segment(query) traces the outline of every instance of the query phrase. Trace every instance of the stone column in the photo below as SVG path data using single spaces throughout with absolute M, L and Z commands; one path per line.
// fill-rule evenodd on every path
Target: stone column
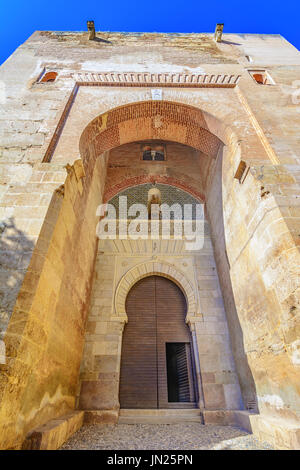
M 124 326 L 127 321 L 127 316 L 119 316 L 117 317 L 111 317 L 110 321 L 106 322 L 102 322 L 102 330 L 106 329 L 105 334 L 101 335 L 98 342 L 94 342 L 93 349 L 93 373 L 88 375 L 82 379 L 79 403 L 79 408 L 85 410 L 85 421 L 91 423 L 117 423 L 120 408 L 119 397 L 119 386 L 121 358 L 122 338 Z

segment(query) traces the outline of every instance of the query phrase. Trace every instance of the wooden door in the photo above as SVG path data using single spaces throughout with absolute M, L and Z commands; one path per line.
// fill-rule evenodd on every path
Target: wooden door
M 168 279 L 158 276 L 152 276 L 143 279 L 135 284 L 127 296 L 126 307 L 128 322 L 124 329 L 122 347 L 120 382 L 120 402 L 121 408 L 170 408 L 195 406 L 195 399 L 193 375 L 190 348 L 190 335 L 189 328 L 185 323 L 186 303 L 184 295 L 177 285 Z M 174 381 L 175 373 L 170 381 L 170 370 L 167 366 L 167 359 L 168 349 L 175 354 L 177 381 L 176 385 L 180 390 L 178 402 L 169 400 L 174 394 L 168 392 Z M 167 348 L 171 344 L 175 344 L 176 346 Z
M 156 333 L 155 290 L 155 278 L 152 276 L 141 280 L 133 286 L 128 295 L 126 301 L 126 310 L 128 317 L 128 322 L 125 326 L 122 343 L 120 383 L 120 402 L 121 408 L 158 408 L 157 374 Z

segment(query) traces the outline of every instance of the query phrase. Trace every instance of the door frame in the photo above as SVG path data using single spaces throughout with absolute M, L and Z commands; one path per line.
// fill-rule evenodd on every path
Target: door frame
M 197 343 L 195 348 L 196 335 L 193 335 L 195 324 L 190 318 L 195 316 L 191 314 L 189 307 L 196 305 L 195 295 L 189 288 L 187 294 L 182 285 L 184 285 L 191 289 L 191 284 L 181 272 L 177 270 L 171 265 L 164 263 L 164 270 L 158 271 L 153 269 L 153 263 L 147 263 L 148 272 L 141 275 L 138 269 L 139 276 L 133 281 L 132 272 L 136 267 L 131 269 L 122 278 L 117 287 L 115 297 L 115 306 L 119 310 L 118 315 L 118 319 L 123 318 L 122 339 L 121 337 L 119 367 L 119 395 L 120 393 L 120 381 L 122 342 L 125 325 L 128 321 L 125 305 L 127 296 L 134 285 L 141 280 L 148 277 L 155 276 L 167 278 L 175 284 L 180 290 L 184 296 L 186 301 L 186 313 L 185 322 L 189 328 L 190 338 L 191 368 L 192 375 L 191 380 L 191 385 L 194 390 L 195 402 L 176 402 L 168 404 L 168 408 L 197 408 L 204 409 L 204 404 L 201 373 L 199 365 L 199 356 L 195 358 L 195 351 L 198 355 Z M 123 313 L 119 313 L 120 305 L 122 309 L 124 303 Z M 169 266 L 172 266 L 172 276 L 169 274 L 170 270 Z M 124 297 L 124 288 L 126 285 L 126 294 Z M 127 282 L 129 278 L 131 282 Z M 143 267 L 146 267 L 144 262 Z

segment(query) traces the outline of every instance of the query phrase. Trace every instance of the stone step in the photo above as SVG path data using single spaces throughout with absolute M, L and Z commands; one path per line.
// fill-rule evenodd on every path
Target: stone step
M 125 416 L 148 415 L 155 416 L 176 415 L 181 415 L 179 414 L 188 415 L 200 416 L 201 412 L 200 409 L 196 408 L 183 408 L 179 409 L 175 408 L 177 409 L 120 409 L 120 416 Z
M 171 424 L 193 422 L 197 422 L 202 423 L 202 417 L 201 413 L 199 409 L 121 409 L 118 422 L 120 424 Z

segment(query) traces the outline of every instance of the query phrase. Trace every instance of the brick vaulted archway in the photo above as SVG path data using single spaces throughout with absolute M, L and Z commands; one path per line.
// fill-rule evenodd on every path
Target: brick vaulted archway
M 104 202 L 128 185 L 142 183 L 142 181 L 120 179 L 116 185 L 110 186 L 105 183 L 106 166 L 111 150 L 127 144 L 145 140 L 160 140 L 171 141 L 194 149 L 200 153 L 202 161 L 206 161 L 212 169 L 213 180 L 205 190 L 205 194 L 198 190 L 197 196 L 194 192 L 198 189 L 195 185 L 189 190 L 199 200 L 206 201 L 206 208 L 210 210 L 211 227 L 218 254 L 221 260 L 224 279 L 229 283 L 225 287 L 230 305 L 234 305 L 229 271 L 224 248 L 226 244 L 224 234 L 222 200 L 223 183 L 222 178 L 222 160 L 226 161 L 229 168 L 231 182 L 233 169 L 238 164 L 243 152 L 243 143 L 238 142 L 238 137 L 232 129 L 218 119 L 198 108 L 178 103 L 167 101 L 149 101 L 129 104 L 113 109 L 99 116 L 89 123 L 81 135 L 79 147 L 85 174 L 83 184 L 86 188 L 94 181 L 101 181 L 102 195 Z M 89 380 L 83 382 L 80 403 L 82 408 L 88 408 L 92 406 L 103 406 L 102 402 L 95 405 L 85 398 L 92 395 L 90 387 L 98 388 L 99 384 L 95 385 L 89 384 Z M 239 363 L 244 372 L 248 367 L 244 354 L 243 344 L 238 343 L 241 337 L 238 330 L 237 337 L 237 354 L 241 356 Z M 114 321 L 123 323 L 126 319 L 125 307 L 115 315 Z M 179 187 L 185 180 L 179 175 L 179 179 L 175 181 L 160 181 Z M 249 390 L 249 384 L 251 380 L 246 377 L 245 382 L 245 389 Z M 114 406 L 118 406 L 118 398 L 116 393 Z M 155 181 L 158 182 L 161 176 L 155 176 Z M 188 322 L 192 319 L 193 315 L 188 315 Z M 219 166 L 215 173 L 216 161 Z M 188 187 L 180 187 L 188 192 Z M 239 324 L 235 317 L 233 321 Z

